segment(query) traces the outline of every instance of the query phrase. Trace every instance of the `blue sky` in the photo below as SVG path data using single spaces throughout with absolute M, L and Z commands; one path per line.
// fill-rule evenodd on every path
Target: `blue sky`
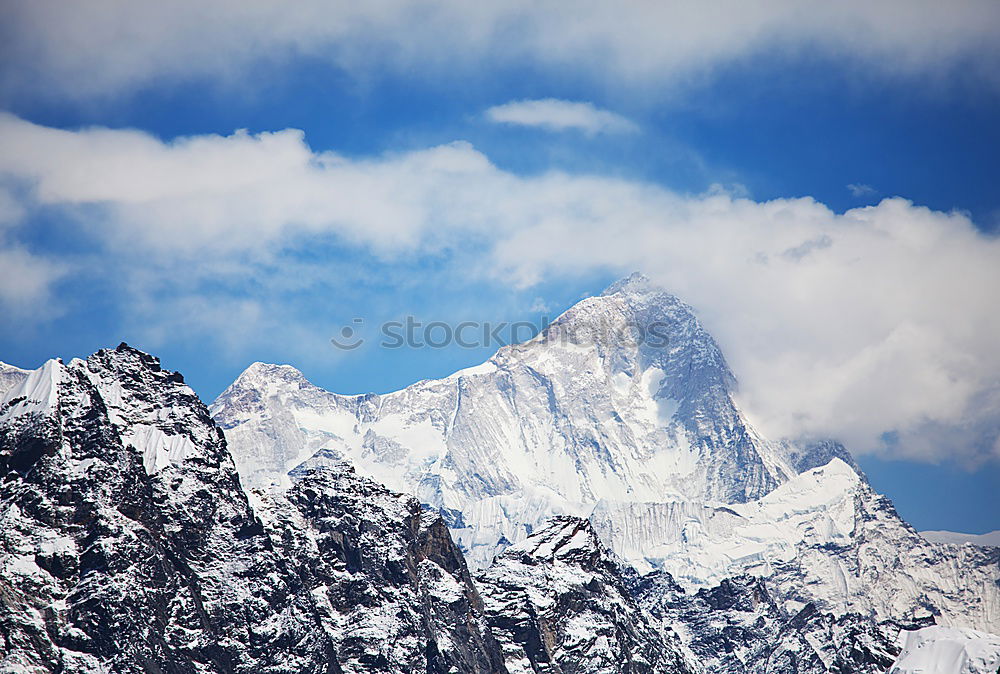
M 979 532 L 1000 528 L 1000 320 L 995 316 L 1000 278 L 1000 127 L 999 10 L 990 3 L 968 1 L 945 8 L 847 3 L 835 9 L 726 5 L 728 12 L 647 6 L 607 15 L 598 4 L 536 6 L 385 3 L 380 11 L 306 2 L 301 16 L 277 15 L 262 2 L 238 10 L 114 7 L 79 15 L 47 4 L 9 9 L 0 85 L 0 360 L 32 368 L 50 356 L 75 357 L 124 340 L 157 354 L 210 401 L 252 360 L 295 363 L 316 383 L 337 392 L 386 391 L 483 361 L 493 349 L 384 350 L 371 343 L 346 354 L 330 347 L 329 337 L 359 316 L 367 328 L 410 314 L 422 320 L 539 321 L 639 268 L 692 304 L 719 340 L 742 384 L 743 404 L 769 435 L 839 436 L 856 452 L 875 483 L 917 527 Z M 521 123 L 496 121 L 500 105 Z

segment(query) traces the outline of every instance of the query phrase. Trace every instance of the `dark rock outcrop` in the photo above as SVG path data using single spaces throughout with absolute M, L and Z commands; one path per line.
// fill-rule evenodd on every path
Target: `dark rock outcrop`
M 671 631 L 658 629 L 633 598 L 626 577 L 630 572 L 599 541 L 590 523 L 586 519 L 564 516 L 555 518 L 528 539 L 504 551 L 478 579 L 486 604 L 487 619 L 512 671 L 568 674 L 609 672 L 624 674 L 686 674 L 692 671 L 684 659 L 678 638 Z
M 502 670 L 496 648 L 480 628 L 480 603 L 461 558 L 441 520 L 422 513 L 413 498 L 398 496 L 348 473 L 306 475 L 287 497 L 278 496 L 254 510 L 242 488 L 223 436 L 206 409 L 179 375 L 162 370 L 157 359 L 124 345 L 66 365 L 52 360 L 7 395 L 0 425 L 0 672 L 239 672 L 268 673 L 366 671 L 488 672 Z

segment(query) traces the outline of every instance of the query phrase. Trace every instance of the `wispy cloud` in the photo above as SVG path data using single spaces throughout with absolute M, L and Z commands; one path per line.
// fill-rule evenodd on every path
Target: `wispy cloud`
M 49 317 L 58 312 L 58 308 L 51 303 L 52 285 L 67 274 L 66 265 L 47 259 L 43 256 L 33 254 L 22 246 L 0 240 L 0 327 L 7 326 L 9 321 L 16 318 L 20 322 L 28 318 L 36 320 Z
M 42 255 L 34 253 L 14 239 L 15 231 L 27 215 L 27 208 L 12 191 L 0 186 L 0 329 L 11 329 L 14 321 L 21 322 L 28 316 L 38 319 L 54 315 L 59 309 L 51 304 L 51 292 L 53 284 L 68 273 L 67 265 L 47 259 Z
M 492 122 L 506 124 L 541 128 L 552 131 L 577 130 L 589 135 L 604 133 L 635 133 L 640 129 L 634 122 L 616 113 L 599 108 L 588 102 L 577 102 L 548 98 L 547 99 L 514 101 L 486 109 L 485 116 Z
M 1000 321 L 994 289 L 1000 287 L 1000 239 L 978 232 L 966 215 L 935 211 L 895 198 L 840 214 L 809 198 L 758 201 L 718 190 L 702 195 L 681 195 L 652 184 L 622 179 L 551 172 L 524 178 L 501 169 L 470 145 L 461 143 L 378 157 L 352 158 L 310 150 L 301 132 L 290 130 L 259 134 L 207 135 L 166 142 L 136 131 L 103 129 L 63 131 L 0 115 L 0 175 L 19 184 L 10 213 L 55 212 L 102 248 L 106 266 L 131 275 L 122 285 L 148 290 L 168 303 L 179 283 L 199 297 L 203 288 L 245 287 L 268 279 L 321 284 L 343 275 L 343 268 L 310 267 L 282 251 L 313 248 L 333 240 L 364 250 L 388 270 L 422 257 L 460 276 L 524 285 L 591 272 L 642 269 L 695 306 L 721 342 L 742 382 L 742 402 L 769 435 L 798 434 L 840 437 L 856 451 L 878 451 L 886 431 L 896 431 L 895 455 L 938 460 L 954 457 L 973 462 L 994 454 L 1000 427 Z M 0 258 L 0 270 L 13 270 L 0 283 L 28 283 L 12 294 L 29 296 L 52 278 L 24 268 L 24 257 Z M 209 305 L 236 306 L 248 321 L 276 314 L 289 332 L 301 318 L 225 297 Z M 218 320 L 206 330 L 247 332 L 238 322 Z M 178 318 L 156 309 L 148 317 L 169 327 Z M 7 231 L 9 248 L 18 249 L 15 226 Z
M 854 197 L 864 197 L 876 195 L 878 191 L 869 185 L 861 183 L 851 183 L 846 186 L 847 188 Z
M 542 297 L 535 297 L 528 311 L 532 313 L 546 313 L 552 310 L 550 306 Z

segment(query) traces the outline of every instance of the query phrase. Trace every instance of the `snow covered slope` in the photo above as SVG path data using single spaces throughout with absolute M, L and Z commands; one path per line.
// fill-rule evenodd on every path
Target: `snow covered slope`
M 828 465 L 798 475 L 757 501 L 723 507 L 688 503 L 637 503 L 606 509 L 600 504 L 590 516 L 600 534 L 618 553 L 638 567 L 667 569 L 681 585 L 691 588 L 709 587 L 728 577 L 749 574 L 767 578 L 772 595 L 793 611 L 810 602 L 832 613 L 857 612 L 883 619 L 910 620 L 933 614 L 940 622 L 1000 632 L 1000 550 L 989 548 L 942 546 L 929 543 L 899 518 L 888 499 L 877 494 L 844 462 L 835 458 Z
M 254 363 L 211 405 L 213 416 L 224 429 L 244 482 L 256 486 L 287 482 L 287 471 L 320 449 L 329 449 L 367 475 L 445 512 L 472 564 L 483 567 L 505 543 L 520 540 L 556 512 L 585 515 L 597 504 L 664 501 L 739 503 L 762 497 L 798 471 L 792 464 L 809 465 L 810 457 L 762 440 L 732 400 L 734 380 L 719 349 L 688 306 L 636 275 L 569 309 L 533 342 L 505 347 L 483 365 L 385 395 L 338 396 L 313 386 L 294 367 Z
M 932 626 L 915 631 L 904 631 L 900 633 L 899 640 L 902 651 L 890 670 L 888 674 L 996 674 L 1000 669 L 1000 637 L 973 631 L 936 626 Z

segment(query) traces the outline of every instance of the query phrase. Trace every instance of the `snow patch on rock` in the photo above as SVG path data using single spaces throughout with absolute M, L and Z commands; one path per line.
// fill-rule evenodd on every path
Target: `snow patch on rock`
M 58 402 L 58 386 L 64 367 L 60 361 L 51 358 L 41 368 L 27 373 L 21 382 L 15 385 L 5 393 L 0 401 L 0 422 L 8 421 L 18 416 L 36 413 L 46 415 L 53 413 Z

